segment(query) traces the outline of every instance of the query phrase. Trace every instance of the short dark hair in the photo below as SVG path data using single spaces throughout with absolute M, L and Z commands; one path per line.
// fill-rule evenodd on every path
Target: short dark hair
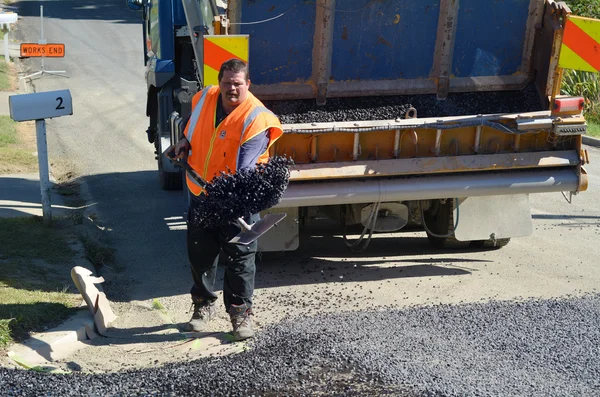
M 221 66 L 218 75 L 218 81 L 220 82 L 225 71 L 229 71 L 234 73 L 245 72 L 245 80 L 248 81 L 249 79 L 249 69 L 247 63 L 239 59 L 235 58 L 225 61 Z

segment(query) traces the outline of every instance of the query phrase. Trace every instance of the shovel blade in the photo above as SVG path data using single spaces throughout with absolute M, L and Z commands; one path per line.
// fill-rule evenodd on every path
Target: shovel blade
M 242 231 L 230 240 L 231 243 L 235 243 L 245 245 L 252 243 L 278 223 L 288 215 L 285 213 L 274 213 L 272 214 L 268 214 L 258 221 L 250 226 L 250 230 L 244 230 L 242 227 Z

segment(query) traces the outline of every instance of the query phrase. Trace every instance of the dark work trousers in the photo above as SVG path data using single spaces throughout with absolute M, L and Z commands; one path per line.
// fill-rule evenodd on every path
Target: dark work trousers
M 187 240 L 187 250 L 194 283 L 190 291 L 193 299 L 197 301 L 211 302 L 216 300 L 217 296 L 214 292 L 214 287 L 221 248 L 227 258 L 224 279 L 223 292 L 225 308 L 228 312 L 231 304 L 237 305 L 246 304 L 249 309 L 252 304 L 255 276 L 255 257 L 257 250 L 257 241 L 247 245 L 229 243 L 229 240 L 242 230 L 235 220 L 216 228 L 206 229 L 195 226 L 190 222 L 194 206 L 202 204 L 192 200 L 188 211 Z M 257 221 L 261 217 L 257 214 L 244 219 L 249 223 Z

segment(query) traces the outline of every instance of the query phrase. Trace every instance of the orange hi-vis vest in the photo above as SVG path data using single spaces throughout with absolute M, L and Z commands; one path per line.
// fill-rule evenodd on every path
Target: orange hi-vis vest
M 252 93 L 248 92 L 246 100 L 241 103 L 215 128 L 217 104 L 220 93 L 219 87 L 207 87 L 195 95 L 192 100 L 193 111 L 185 130 L 184 134 L 191 146 L 188 158 L 188 163 L 205 181 L 209 182 L 222 172 L 236 172 L 239 154 L 242 145 L 265 130 L 270 129 L 270 138 L 267 149 L 258 159 L 258 163 L 266 163 L 269 158 L 269 149 L 276 140 L 283 135 L 283 130 L 279 119 L 260 102 Z M 203 190 L 197 182 L 186 173 L 187 186 L 192 193 L 197 196 L 201 194 Z

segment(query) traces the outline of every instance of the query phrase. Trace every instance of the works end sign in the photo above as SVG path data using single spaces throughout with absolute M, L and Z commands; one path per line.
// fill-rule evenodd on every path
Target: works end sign
M 20 58 L 33 57 L 65 57 L 65 44 L 45 44 L 25 43 L 21 43 L 20 48 Z

